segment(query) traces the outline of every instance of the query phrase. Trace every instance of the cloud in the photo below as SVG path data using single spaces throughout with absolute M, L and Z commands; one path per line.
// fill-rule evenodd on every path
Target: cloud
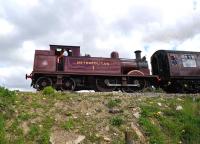
M 0 80 L 0 85 L 10 88 L 22 89 L 25 88 L 30 88 L 30 82 L 25 80 L 25 75 L 27 70 L 31 70 L 29 69 L 28 69 L 22 66 L 21 67 L 19 66 L 14 66 L 10 67 L 1 67 L 0 70 L 1 73 L 0 74 L 1 79 Z
M 136 30 L 145 30 L 147 24 L 152 23 L 159 22 L 161 19 L 160 9 L 155 7 L 150 7 L 146 5 L 138 5 L 134 7 L 133 7 L 126 16 L 122 18 L 117 20 L 114 24 L 114 27 L 116 31 L 118 30 L 123 34 L 129 34 L 131 31 Z
M 7 1 L 0 1 L 0 15 L 2 19 L 3 23 L 0 21 L 3 26 L 8 29 L 0 36 L 0 75 L 1 73 L 0 81 L 4 81 L 3 83 L 7 86 L 11 88 L 15 87 L 18 88 L 26 87 L 27 82 L 22 81 L 24 78 L 25 72 L 30 73 L 33 65 L 34 50 L 43 48 L 47 50 L 49 44 L 69 44 L 75 45 L 83 43 L 85 47 L 90 46 L 92 50 L 94 44 L 93 40 L 97 34 L 96 26 L 97 24 L 95 18 L 88 7 L 86 2 L 82 0 L 73 1 L 69 1 L 61 0 L 59 2 L 55 1 L 36 1 L 30 6 L 26 3 L 20 3 L 9 0 Z M 8 26 L 12 26 L 12 34 L 10 31 L 11 28 Z M 18 81 L 23 82 L 19 83 Z
M 175 41 L 182 42 L 186 40 L 194 37 L 199 34 L 200 34 L 200 26 L 199 28 L 200 22 L 200 13 L 193 13 L 192 15 L 185 17 L 183 17 L 177 21 L 177 22 L 172 25 L 162 26 L 156 25 L 159 27 L 153 28 L 155 29 L 151 32 L 149 34 L 148 32 L 146 37 L 144 37 L 144 41 L 147 42 L 159 41 L 164 42 L 168 42 Z

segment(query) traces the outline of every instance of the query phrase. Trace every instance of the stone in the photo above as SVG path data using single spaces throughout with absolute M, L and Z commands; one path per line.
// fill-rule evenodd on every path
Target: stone
M 141 111 L 140 107 L 135 107 L 137 108 L 133 108 L 132 111 L 134 112 L 139 111 L 137 112 L 141 112 Z
M 179 111 L 183 109 L 183 107 L 179 105 L 179 106 L 176 107 L 176 110 Z
M 82 142 L 85 138 L 85 136 L 81 135 L 80 134 L 77 138 L 77 139 L 74 140 L 73 144 L 78 144 Z
M 95 110 L 96 112 L 100 112 L 103 111 L 99 108 L 96 108 Z
M 73 119 L 77 119 L 78 117 L 77 116 L 73 116 Z
M 108 124 L 105 128 L 105 131 L 109 131 L 110 129 Z
M 162 106 L 162 104 L 160 103 L 156 103 L 159 105 L 157 106 Z
M 178 101 L 183 101 L 183 99 L 177 98 Z
M 116 109 L 109 109 L 109 113 L 115 114 L 116 113 L 122 113 L 123 111 L 124 110 Z
M 107 137 L 104 137 L 104 141 L 109 142 L 111 141 L 111 139 Z
M 140 113 L 139 112 L 135 112 L 134 114 L 133 112 L 133 116 L 138 119 L 140 118 Z

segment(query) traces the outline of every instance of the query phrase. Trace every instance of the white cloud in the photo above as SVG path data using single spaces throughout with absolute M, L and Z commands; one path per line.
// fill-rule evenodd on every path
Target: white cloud
M 12 66 L 8 67 L 1 67 L 0 70 L 0 85 L 2 85 L 9 88 L 21 89 L 26 88 L 30 88 L 30 81 L 26 81 L 25 79 L 25 75 L 27 72 L 28 71 L 32 71 L 30 70 L 32 69 L 21 66 Z
M 14 26 L 6 20 L 4 19 L 0 19 L 0 36 L 11 34 L 14 30 Z
M 29 1 L 25 0 L 13 0 L 12 2 L 19 7 L 25 9 L 30 9 L 35 7 L 39 5 L 39 0 L 33 0 Z

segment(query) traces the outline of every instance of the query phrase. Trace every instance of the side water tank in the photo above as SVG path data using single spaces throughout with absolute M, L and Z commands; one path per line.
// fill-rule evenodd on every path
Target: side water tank
M 120 58 L 119 57 L 119 56 L 118 52 L 114 51 L 111 53 L 111 58 L 116 59 Z

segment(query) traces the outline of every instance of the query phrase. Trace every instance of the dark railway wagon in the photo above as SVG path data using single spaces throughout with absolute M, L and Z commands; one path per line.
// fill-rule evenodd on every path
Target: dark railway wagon
M 188 92 L 192 93 L 200 91 L 200 54 L 199 52 L 181 51 L 159 50 L 153 54 L 151 58 L 152 74 L 154 75 L 158 75 L 160 78 L 160 86 L 165 90 L 168 92 Z
M 80 56 L 80 46 L 50 45 L 50 50 L 36 50 L 35 53 L 34 63 L 33 70 L 31 75 L 26 75 L 26 78 L 32 78 L 32 86 L 38 90 L 42 90 L 45 86 L 52 86 L 58 90 L 72 90 L 92 89 L 98 91 L 105 91 L 122 90 L 128 92 L 132 92 L 136 91 L 141 90 L 149 85 L 156 85 L 158 81 L 157 76 L 152 76 L 149 71 L 148 64 L 145 57 L 141 58 L 141 51 L 135 51 L 136 59 L 125 59 L 119 58 L 119 54 L 116 52 L 112 52 L 110 58 L 94 57 L 89 56 L 91 55 Z

